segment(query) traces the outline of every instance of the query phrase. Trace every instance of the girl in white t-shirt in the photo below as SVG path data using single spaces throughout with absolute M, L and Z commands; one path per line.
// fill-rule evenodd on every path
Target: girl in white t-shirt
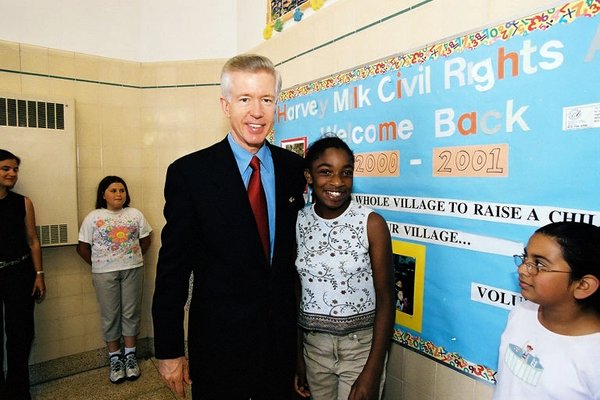
M 143 284 L 143 255 L 151 244 L 151 228 L 140 211 L 129 206 L 131 200 L 125 181 L 117 176 L 107 176 L 99 183 L 95 209 L 86 216 L 80 228 L 77 252 L 92 268 L 92 278 L 100 306 L 103 334 L 108 350 L 110 362 L 110 371 L 109 378 L 112 383 L 119 383 L 125 380 L 135 380 L 141 375 L 136 357 L 136 338 L 139 332 L 141 314 L 140 310 Z M 121 352 L 121 336 L 124 343 L 124 352 Z
M 600 228 L 589 224 L 570 222 L 558 222 L 539 228 L 530 239 L 523 254 L 514 256 L 518 271 L 521 293 L 526 300 L 511 311 L 507 325 L 501 339 L 497 383 L 494 400 L 536 399 L 600 400 Z

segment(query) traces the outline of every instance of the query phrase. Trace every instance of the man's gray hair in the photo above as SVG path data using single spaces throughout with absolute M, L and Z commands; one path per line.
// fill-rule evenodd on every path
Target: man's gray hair
M 222 96 L 229 101 L 231 85 L 231 72 L 267 72 L 275 77 L 275 97 L 277 97 L 281 89 L 282 83 L 280 74 L 275 68 L 271 60 L 263 56 L 255 54 L 242 54 L 229 59 L 222 68 L 221 77 L 221 88 Z

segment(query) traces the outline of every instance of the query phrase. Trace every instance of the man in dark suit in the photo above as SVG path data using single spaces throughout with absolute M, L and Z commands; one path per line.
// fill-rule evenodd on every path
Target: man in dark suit
M 295 274 L 295 223 L 297 212 L 304 204 L 303 158 L 264 140 L 273 127 L 277 97 L 282 82 L 270 59 L 257 55 L 242 55 L 230 59 L 223 68 L 221 76 L 222 96 L 220 101 L 225 114 L 230 120 L 231 130 L 225 139 L 214 145 L 176 160 L 167 170 L 164 214 L 166 219 L 158 262 L 153 307 L 155 353 L 162 377 L 176 393 L 184 397 L 184 385 L 193 382 L 193 399 L 226 400 L 283 400 L 292 398 L 296 352 L 296 310 L 294 290 Z M 247 191 L 252 171 L 249 165 L 253 156 L 259 157 L 261 180 L 267 202 L 268 228 L 266 250 L 261 240 Z M 184 354 L 184 307 L 188 294 L 188 281 L 192 271 L 194 279 L 188 326 L 189 373 L 187 360 Z

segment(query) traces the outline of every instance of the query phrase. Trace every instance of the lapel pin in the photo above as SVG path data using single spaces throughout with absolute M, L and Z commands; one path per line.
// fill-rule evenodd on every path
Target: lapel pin
M 290 203 L 293 203 L 295 199 L 292 195 L 288 200 Z

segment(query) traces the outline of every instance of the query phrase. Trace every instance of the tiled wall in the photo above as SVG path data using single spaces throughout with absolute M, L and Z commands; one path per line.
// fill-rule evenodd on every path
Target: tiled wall
M 494 387 L 487 383 L 477 381 L 444 365 L 433 361 L 413 351 L 396 344 L 392 344 L 387 367 L 387 376 L 382 400 L 488 400 L 492 398 Z
M 0 93 L 27 99 L 75 98 L 77 146 L 79 221 L 94 207 L 97 185 L 101 178 L 110 174 L 122 176 L 128 184 L 134 207 L 141 209 L 154 229 L 153 243 L 146 257 L 144 308 L 141 337 L 152 336 L 150 310 L 157 253 L 160 246 L 160 232 L 164 221 L 162 216 L 164 179 L 167 166 L 177 157 L 213 143 L 223 137 L 227 129 L 226 121 L 220 114 L 218 79 L 223 60 L 143 64 L 53 50 L 34 46 L 0 41 Z M 80 259 L 73 245 L 42 249 L 48 292 L 45 301 L 36 306 L 36 334 L 30 362 L 34 364 L 103 347 L 104 343 L 100 333 L 100 318 L 89 266 Z M 18 154 L 23 160 L 21 175 L 36 172 L 27 170 L 27 158 L 34 155 Z M 34 204 L 44 199 L 33 199 Z
M 150 308 L 160 231 L 164 222 L 162 215 L 164 175 L 168 164 L 180 156 L 221 139 L 227 130 L 227 124 L 220 111 L 218 77 L 223 60 L 212 60 L 141 64 L 0 41 L 0 92 L 23 97 L 66 97 L 75 99 L 78 158 L 78 188 L 80 221 L 93 207 L 97 183 L 106 174 L 118 174 L 127 181 L 133 199 L 132 206 L 141 209 L 154 228 L 153 244 L 146 257 L 146 277 L 141 338 L 152 336 Z M 343 0 L 322 9 L 311 17 L 279 33 L 254 50 L 275 60 L 284 78 L 285 88 L 347 69 L 484 26 L 522 16 L 558 3 L 550 0 L 467 0 L 459 2 L 444 0 L 411 0 L 367 2 L 360 0 Z M 104 345 L 99 330 L 99 314 L 88 266 L 78 258 L 73 245 L 43 250 L 49 297 L 36 308 L 37 335 L 30 362 L 37 363 L 100 348 Z M 422 400 L 483 400 L 491 398 L 492 388 L 394 343 L 390 356 L 385 399 Z M 20 154 L 24 161 L 21 174 L 27 174 L 26 162 L 28 155 Z

